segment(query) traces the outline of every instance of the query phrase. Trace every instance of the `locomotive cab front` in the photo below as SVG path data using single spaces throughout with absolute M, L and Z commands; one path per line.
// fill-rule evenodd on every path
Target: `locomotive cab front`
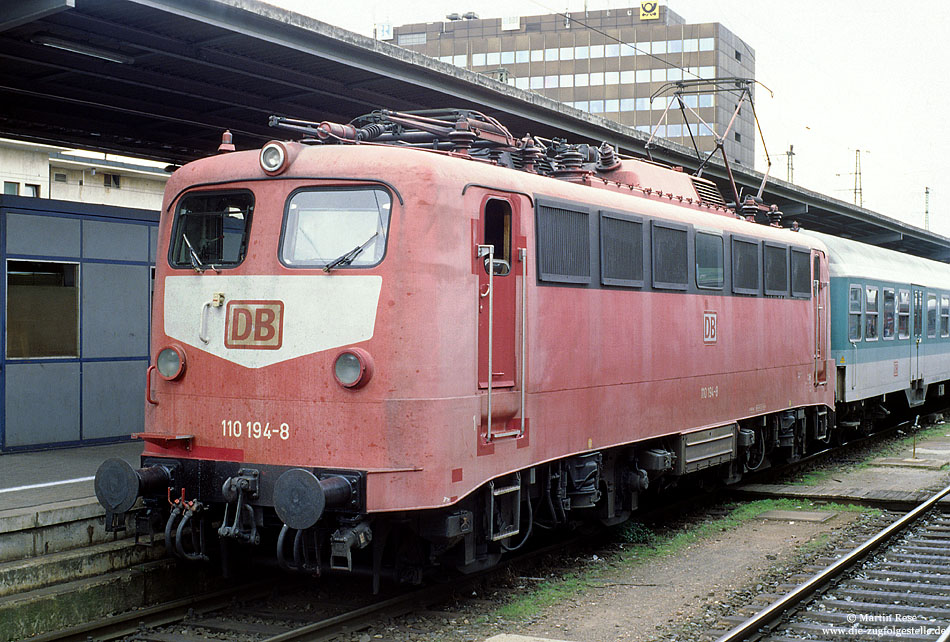
M 121 528 L 121 518 L 139 496 L 146 499 L 138 528 L 163 531 L 169 550 L 189 559 L 207 559 L 211 536 L 257 545 L 269 530 L 282 530 L 278 556 L 286 566 L 320 566 L 317 549 L 303 545 L 299 535 L 319 522 L 334 543 L 330 566 L 352 568 L 351 551 L 367 546 L 372 533 L 366 524 L 366 469 L 390 467 L 384 443 L 364 426 L 384 427 L 386 420 L 380 394 L 391 382 L 377 375 L 377 358 L 389 347 L 374 340 L 384 282 L 384 261 L 398 192 L 375 179 L 320 179 L 298 143 L 268 144 L 260 153 L 236 152 L 192 163 L 179 170 L 169 183 L 160 231 L 152 336 L 153 363 L 148 370 L 145 432 L 135 436 L 145 441 L 141 470 L 134 470 L 117 459 L 104 463 L 97 474 L 96 489 L 112 529 Z

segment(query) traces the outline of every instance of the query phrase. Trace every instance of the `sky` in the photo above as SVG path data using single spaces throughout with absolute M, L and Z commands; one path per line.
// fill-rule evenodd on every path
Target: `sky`
M 942 163 L 950 143 L 950 118 L 946 114 L 950 99 L 950 2 L 939 0 L 896 2 L 892 0 L 831 0 L 824 2 L 785 0 L 669 0 L 663 3 L 690 23 L 719 22 L 752 47 L 756 56 L 756 79 L 773 93 L 757 87 L 756 106 L 771 164 L 770 175 L 787 180 L 787 150 L 794 145 L 794 184 L 849 202 L 854 202 L 856 151 L 860 150 L 863 207 L 922 228 L 925 223 L 925 188 L 929 188 L 929 228 L 950 238 L 950 173 Z M 638 0 L 351 0 L 345 4 L 307 0 L 266 0 L 273 4 L 370 37 L 375 23 L 403 24 L 442 21 L 447 13 L 475 11 L 482 18 L 637 7 Z M 761 139 L 756 141 L 756 169 L 765 172 L 767 165 Z

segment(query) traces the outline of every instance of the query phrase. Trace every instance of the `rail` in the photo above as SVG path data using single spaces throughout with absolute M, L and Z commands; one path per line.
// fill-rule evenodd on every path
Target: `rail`
M 755 615 L 718 638 L 715 642 L 742 642 L 759 633 L 764 628 L 776 622 L 788 611 L 809 599 L 822 588 L 858 563 L 892 537 L 914 522 L 933 507 L 942 499 L 950 494 L 950 485 L 943 489 L 837 561 Z

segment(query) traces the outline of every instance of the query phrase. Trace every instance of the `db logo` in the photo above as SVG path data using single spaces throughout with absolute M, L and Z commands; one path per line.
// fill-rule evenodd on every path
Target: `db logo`
M 717 313 L 707 311 L 703 313 L 703 337 L 704 343 L 715 343 L 717 340 Z
M 284 305 L 282 301 L 229 301 L 227 308 L 225 339 L 225 346 L 229 349 L 258 349 L 275 350 L 280 348 L 282 343 L 282 325 Z

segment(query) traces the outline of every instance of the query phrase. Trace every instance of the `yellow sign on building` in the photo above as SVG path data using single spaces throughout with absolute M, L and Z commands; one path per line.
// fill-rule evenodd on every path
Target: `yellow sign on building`
M 650 20 L 659 19 L 659 2 L 654 2 L 646 1 L 640 3 L 640 20 Z

